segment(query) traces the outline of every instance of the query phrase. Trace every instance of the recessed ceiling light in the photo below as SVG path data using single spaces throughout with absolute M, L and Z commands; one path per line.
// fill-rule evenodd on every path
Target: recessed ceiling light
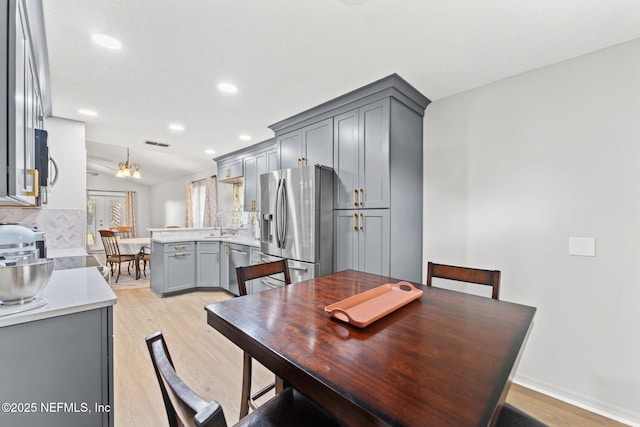
M 78 113 L 88 116 L 94 117 L 97 116 L 97 112 L 91 110 L 85 109 L 78 109 Z
M 181 125 L 176 123 L 173 123 L 169 125 L 169 129 L 173 131 L 179 132 L 184 131 L 184 126 Z
M 234 85 L 230 83 L 222 83 L 218 84 L 218 89 L 223 92 L 228 93 L 233 93 L 237 92 L 238 88 Z
M 204 151 L 206 152 L 204 153 L 209 154 L 215 154 L 215 150 L 211 149 L 208 149 Z
M 249 141 L 251 140 L 251 136 L 246 134 L 243 134 L 239 135 L 239 137 L 240 140 Z
M 121 42 L 114 38 L 104 34 L 93 34 L 92 37 L 93 41 L 103 47 L 110 49 L 116 50 L 121 48 L 122 46 Z

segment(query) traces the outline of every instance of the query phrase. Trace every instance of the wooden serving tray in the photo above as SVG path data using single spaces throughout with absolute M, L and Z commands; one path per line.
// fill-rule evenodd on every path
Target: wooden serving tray
M 423 292 L 410 283 L 402 281 L 394 284 L 388 283 L 366 291 L 325 307 L 325 312 L 334 318 L 361 328 L 365 327 L 370 324 L 403 306 L 416 299 L 422 296 Z

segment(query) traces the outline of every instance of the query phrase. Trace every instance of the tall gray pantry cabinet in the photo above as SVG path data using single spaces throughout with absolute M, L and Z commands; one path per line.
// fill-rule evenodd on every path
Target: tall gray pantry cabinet
M 333 134 L 321 150 L 320 138 L 311 139 L 315 153 L 325 153 L 325 156 L 314 155 L 335 170 L 334 210 L 334 271 L 350 269 L 421 282 L 422 278 L 423 121 L 424 112 L 430 101 L 398 75 L 394 74 L 270 126 L 280 144 L 280 165 L 290 163 L 297 153 L 303 165 L 319 162 L 304 158 L 310 144 L 299 143 L 300 150 L 292 156 L 293 149 L 284 148 L 283 144 L 291 139 L 298 142 L 306 129 L 329 129 L 332 122 Z M 326 153 L 333 151 L 333 159 L 326 160 Z

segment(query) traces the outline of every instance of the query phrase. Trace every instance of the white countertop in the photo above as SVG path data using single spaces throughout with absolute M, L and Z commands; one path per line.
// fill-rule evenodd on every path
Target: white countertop
M 115 305 L 118 299 L 96 267 L 89 268 L 82 268 L 54 271 L 48 285 L 36 295 L 46 299 L 48 303 L 42 307 L 20 313 L 0 317 L 0 327 L 4 327 L 23 323 Z
M 260 247 L 260 240 L 247 235 L 240 235 L 238 236 L 228 235 L 223 236 L 205 237 L 189 237 L 179 238 L 169 237 L 153 238 L 151 241 L 164 244 L 165 243 L 190 242 L 224 242 L 235 243 L 258 248 Z

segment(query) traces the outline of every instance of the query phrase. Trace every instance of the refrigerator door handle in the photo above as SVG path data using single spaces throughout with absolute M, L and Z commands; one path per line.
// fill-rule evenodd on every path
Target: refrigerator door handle
M 283 177 L 282 181 L 281 198 L 282 202 L 281 229 L 282 235 L 281 240 L 281 244 L 283 249 L 285 248 L 286 244 L 288 229 L 288 204 L 286 190 L 285 180 Z
M 280 195 L 281 183 L 282 185 L 281 179 L 278 179 L 277 189 L 276 190 L 275 205 L 274 222 L 275 226 L 275 230 L 276 244 L 278 248 L 281 248 L 280 234 L 279 225 L 279 221 L 280 215 L 278 214 L 278 210 L 280 203 Z

